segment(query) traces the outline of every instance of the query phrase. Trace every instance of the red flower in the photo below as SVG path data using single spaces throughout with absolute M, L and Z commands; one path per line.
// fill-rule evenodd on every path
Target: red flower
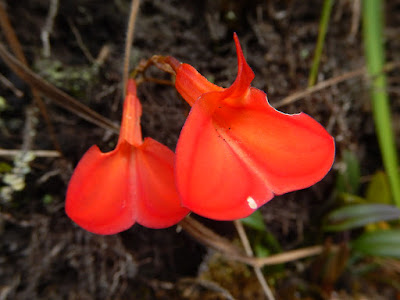
M 102 153 L 97 146 L 92 146 L 83 157 L 76 168 L 69 184 L 66 199 L 66 214 L 81 227 L 91 232 L 99 234 L 112 234 L 120 232 L 129 228 L 136 222 L 144 226 L 152 228 L 163 228 L 171 226 L 180 221 L 189 211 L 185 208 L 181 207 L 178 195 L 174 184 L 173 167 L 174 153 L 165 146 L 150 138 L 142 139 L 140 123 L 141 107 L 139 100 L 136 95 L 136 82 L 131 79 L 128 83 L 119 140 L 115 150 L 107 153 Z
M 319 123 L 304 113 L 291 115 L 282 113 L 271 107 L 264 92 L 249 86 L 255 75 L 245 60 L 237 36 L 234 36 L 238 58 L 238 73 L 235 82 L 228 88 L 224 89 L 209 82 L 192 67 L 187 64 L 181 64 L 172 57 L 166 59 L 176 72 L 176 87 L 179 92 L 192 107 L 181 133 L 176 150 L 176 182 L 183 205 L 199 215 L 218 220 L 231 220 L 245 217 L 249 215 L 276 195 L 308 187 L 321 180 L 331 168 L 335 153 L 334 140 Z

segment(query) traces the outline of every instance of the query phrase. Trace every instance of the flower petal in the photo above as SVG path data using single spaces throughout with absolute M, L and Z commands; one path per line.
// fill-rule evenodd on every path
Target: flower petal
M 127 229 L 134 224 L 136 216 L 132 199 L 134 186 L 132 183 L 133 179 L 132 157 L 135 155 L 132 146 L 125 142 L 123 142 L 114 150 L 108 153 L 101 153 L 97 146 L 92 146 L 85 154 L 77 166 L 70 181 L 67 192 L 65 209 L 68 216 L 76 223 L 83 228 L 91 232 L 98 234 L 114 234 Z
M 335 151 L 334 140 L 319 123 L 304 113 L 290 115 L 279 112 L 269 105 L 265 93 L 252 87 L 246 97 L 246 106 L 220 105 L 213 115 L 214 125 L 229 142 L 231 146 L 241 158 L 255 173 L 259 174 L 275 194 L 281 194 L 291 191 L 309 187 L 322 179 L 330 169 L 333 163 Z
M 142 146 L 137 149 L 137 162 L 136 166 L 137 176 L 137 196 L 139 201 L 137 203 L 137 222 L 142 225 L 151 228 L 165 228 L 173 225 L 177 223 L 185 216 L 189 213 L 188 209 L 181 206 L 180 200 L 176 188 L 174 180 L 174 154 L 170 149 L 158 142 L 150 138 L 146 138 Z
M 182 199 L 182 204 L 196 213 L 206 217 L 221 220 L 229 220 L 241 218 L 248 216 L 257 208 L 273 197 L 272 193 L 261 179 L 253 173 L 231 148 L 230 146 L 218 132 L 214 126 L 208 106 L 208 100 L 213 101 L 213 92 L 205 95 L 195 103 L 181 133 L 176 150 L 176 178 L 178 189 Z

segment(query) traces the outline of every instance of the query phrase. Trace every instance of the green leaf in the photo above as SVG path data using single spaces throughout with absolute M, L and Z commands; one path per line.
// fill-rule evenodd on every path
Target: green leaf
M 7 173 L 11 171 L 12 170 L 12 166 L 9 164 L 4 162 L 0 162 L 0 173 Z
M 52 195 L 48 194 L 45 194 L 42 199 L 43 204 L 48 205 L 52 203 L 53 202 L 53 198 Z
M 282 249 L 279 243 L 272 233 L 269 231 L 264 222 L 263 218 L 262 213 L 258 210 L 248 217 L 240 220 L 244 225 L 256 231 L 251 235 L 252 244 L 256 253 L 256 255 L 261 257 L 269 255 L 270 253 L 274 253 L 281 252 Z
M 362 204 L 366 203 L 366 199 L 356 195 L 348 193 L 342 193 L 338 196 L 342 203 L 346 205 L 357 204 Z
M 360 167 L 358 159 L 356 155 L 352 152 L 346 150 L 343 154 L 342 162 L 343 166 L 339 171 L 336 184 L 336 188 L 339 193 L 357 194 L 359 188 L 360 182 Z
M 264 245 L 260 243 L 256 243 L 254 246 L 254 251 L 257 257 L 266 257 L 270 255 L 271 253 L 271 251 Z
M 385 230 L 379 231 L 367 232 L 363 234 L 356 240 L 352 244 L 352 248 L 365 254 L 377 256 L 383 256 L 387 257 L 400 258 L 400 229 L 393 229 L 391 230 Z
M 372 223 L 383 221 L 395 220 L 400 218 L 400 210 L 396 206 L 380 204 L 357 204 L 355 205 L 351 205 L 340 208 L 330 213 L 327 217 L 326 223 L 324 227 L 324 231 L 339 231 L 357 228 Z
M 375 173 L 372 179 L 367 188 L 366 197 L 367 202 L 372 203 L 392 204 L 392 197 L 391 193 L 390 186 L 387 175 L 383 172 L 381 171 L 377 171 L 379 172 Z
M 363 39 L 367 69 L 367 73 L 371 79 L 371 101 L 377 136 L 382 156 L 383 165 L 388 176 L 394 201 L 400 209 L 400 174 L 398 171 L 399 161 L 396 146 L 396 136 L 392 126 L 392 118 L 390 102 L 387 85 L 386 73 L 382 71 L 386 60 L 384 44 L 385 37 L 384 30 L 384 0 L 365 0 L 361 1 L 362 5 L 363 33 Z
M 249 216 L 249 217 L 241 219 L 240 221 L 246 226 L 253 229 L 261 231 L 265 231 L 266 229 L 262 214 L 259 210 L 258 210 Z

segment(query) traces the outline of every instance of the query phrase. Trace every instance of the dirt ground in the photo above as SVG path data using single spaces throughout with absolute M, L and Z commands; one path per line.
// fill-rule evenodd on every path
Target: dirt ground
M 184 231 L 176 229 L 152 230 L 136 225 L 127 231 L 113 236 L 97 236 L 84 231 L 71 222 L 64 213 L 64 200 L 66 188 L 74 167 L 84 152 L 95 143 L 105 152 L 114 148 L 117 136 L 56 105 L 51 99 L 43 98 L 64 158 L 44 157 L 28 158 L 20 164 L 10 156 L 0 156 L 0 175 L 17 172 L 24 187 L 0 198 L 0 299 L 262 299 L 262 291 L 250 269 L 245 265 L 218 258 L 218 254 L 199 243 Z M 225 87 L 234 81 L 237 68 L 236 57 L 232 36 L 237 32 L 248 62 L 256 75 L 252 85 L 267 92 L 269 101 L 273 105 L 292 93 L 305 89 L 316 43 L 323 1 L 268 0 L 166 1 L 142 0 L 136 24 L 131 63 L 132 67 L 155 54 L 170 55 L 193 66 L 213 82 Z M 53 19 L 54 24 L 49 31 L 49 52 L 46 56 L 42 35 L 48 21 L 50 0 L 6 1 L 5 7 L 31 67 L 36 73 L 116 124 L 120 122 L 123 52 L 130 0 L 101 1 L 83 0 L 61 1 Z M 284 250 L 321 243 L 327 240 L 320 230 L 321 220 L 333 203 L 335 177 L 343 150 L 350 149 L 358 154 L 363 175 L 369 175 L 382 167 L 368 96 L 368 81 L 361 75 L 278 109 L 288 113 L 303 111 L 315 118 L 336 138 L 337 156 L 333 169 L 323 181 L 308 189 L 277 197 L 261 208 L 264 220 Z M 35 106 L 29 87 L 0 60 L 0 74 L 11 82 L 12 89 L 0 80 L 0 149 L 54 150 L 55 146 L 43 117 Z M 361 35 L 361 21 L 352 0 L 337 0 L 333 8 L 318 76 L 319 82 L 365 66 Z M 189 108 L 172 87 L 148 82 L 138 88 L 143 107 L 142 126 L 144 136 L 150 136 L 174 149 Z M 320 283 L 309 273 L 313 260 L 290 263 L 270 274 L 277 299 L 352 299 L 354 288 L 343 276 L 329 288 L 336 292 L 329 297 L 315 287 Z M 400 1 L 386 1 L 386 18 L 385 41 L 387 61 L 400 61 Z M 395 131 L 400 133 L 399 69 L 388 73 Z M 235 231 L 231 222 L 201 221 L 221 235 L 235 239 Z M 394 292 L 372 288 L 364 293 L 378 297 L 366 299 L 392 299 Z M 166 76 L 153 69 L 154 76 Z M 107 54 L 100 60 L 99 53 Z

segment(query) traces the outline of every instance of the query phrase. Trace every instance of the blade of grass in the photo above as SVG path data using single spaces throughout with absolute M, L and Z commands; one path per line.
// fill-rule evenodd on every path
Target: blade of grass
M 398 161 L 391 122 L 390 108 L 388 95 L 386 91 L 386 76 L 382 71 L 385 62 L 383 42 L 383 1 L 379 0 L 366 0 L 362 2 L 363 6 L 363 34 L 365 53 L 368 73 L 372 79 L 371 86 L 371 98 L 376 130 L 379 143 L 382 155 L 383 163 L 388 176 L 395 204 L 400 208 L 400 179 L 398 171 Z
M 321 17 L 319 25 L 319 32 L 317 40 L 317 43 L 315 51 L 311 69 L 308 81 L 308 86 L 310 87 L 314 85 L 316 81 L 319 67 L 320 60 L 322 52 L 326 34 L 330 17 L 331 12 L 334 0 L 324 0 Z

